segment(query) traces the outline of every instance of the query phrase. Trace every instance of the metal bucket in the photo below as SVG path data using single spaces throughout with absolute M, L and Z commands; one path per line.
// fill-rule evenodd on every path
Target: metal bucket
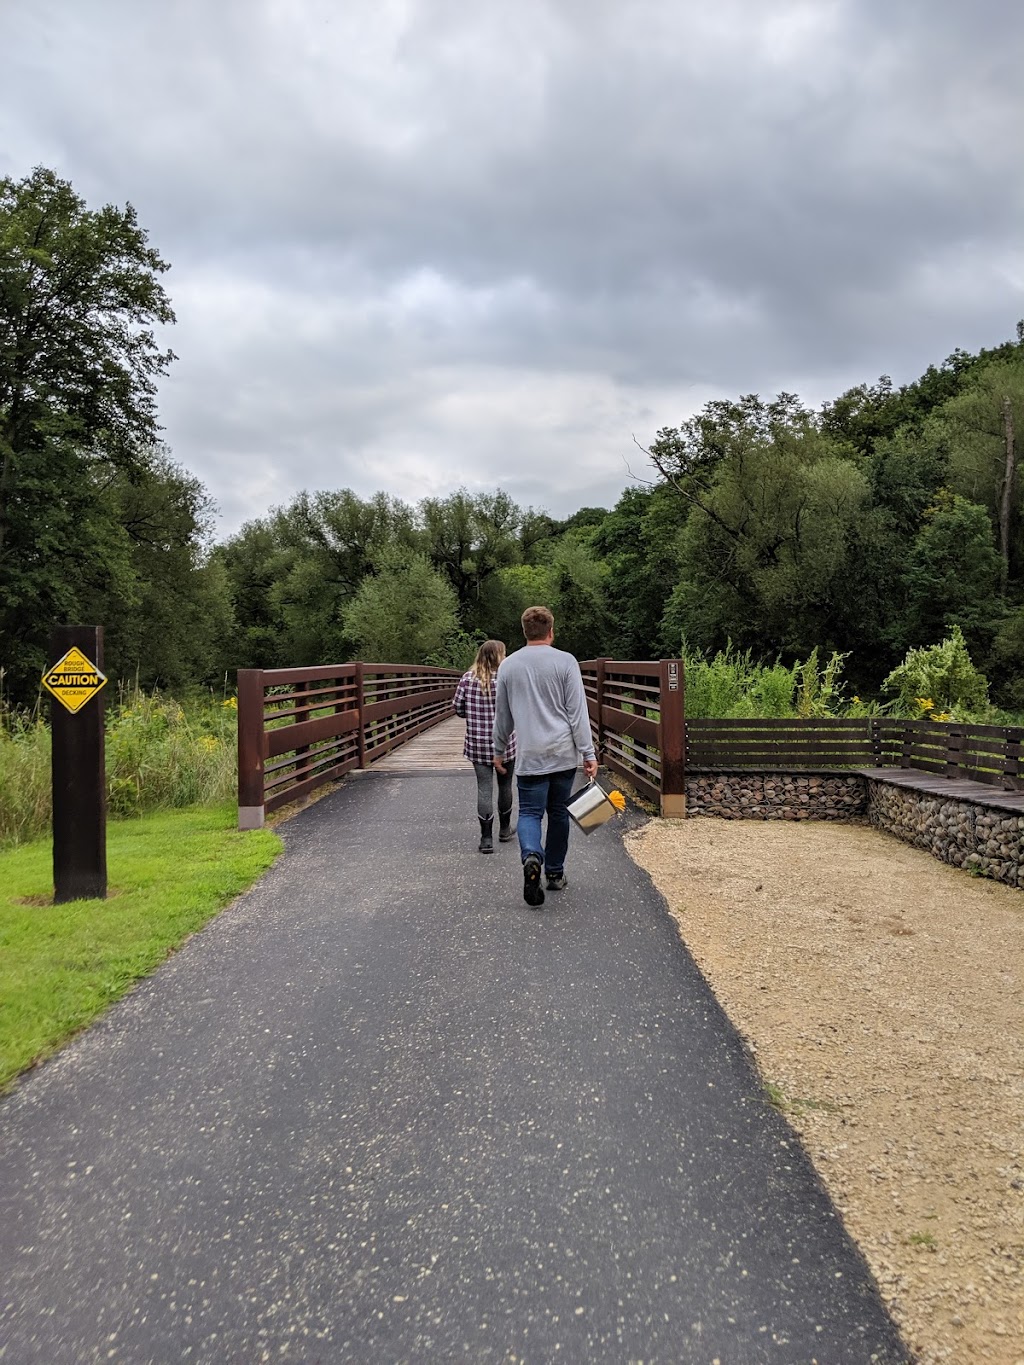
M 602 788 L 595 782 L 591 782 L 572 796 L 567 805 L 568 812 L 579 829 L 588 834 L 609 820 L 617 811 Z

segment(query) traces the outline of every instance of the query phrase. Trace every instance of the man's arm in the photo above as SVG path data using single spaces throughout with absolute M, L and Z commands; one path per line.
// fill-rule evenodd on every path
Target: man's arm
M 594 747 L 585 691 L 581 672 L 577 662 L 573 659 L 566 675 L 565 690 L 565 704 L 576 747 L 582 757 L 584 774 L 591 779 L 597 774 L 598 765 Z
M 501 773 L 505 771 L 503 763 L 509 738 L 514 728 L 505 681 L 499 668 L 495 684 L 495 719 L 493 728 L 492 739 L 495 768 Z

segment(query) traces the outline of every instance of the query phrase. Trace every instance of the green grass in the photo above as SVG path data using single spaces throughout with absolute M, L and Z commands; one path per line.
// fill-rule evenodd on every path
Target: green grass
M 52 897 L 52 850 L 48 838 L 0 853 L 0 1035 L 0 1091 L 19 1073 L 54 1051 L 163 960 L 184 939 L 252 883 L 275 859 L 283 845 L 272 831 L 237 832 L 235 804 L 226 801 L 215 806 L 163 812 L 131 820 L 111 822 L 108 828 L 108 900 L 79 901 L 56 906 L 43 903 Z

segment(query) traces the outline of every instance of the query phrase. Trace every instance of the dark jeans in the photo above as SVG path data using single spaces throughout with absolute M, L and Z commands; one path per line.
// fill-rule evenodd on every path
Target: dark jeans
M 576 775 L 576 768 L 568 770 L 539 775 L 518 776 L 519 810 L 518 831 L 522 860 L 532 854 L 542 858 L 547 876 L 556 875 L 563 871 L 568 846 L 570 822 L 567 806 Z M 542 841 L 542 819 L 546 812 L 547 818 L 546 841 Z
M 477 781 L 477 801 L 478 817 L 485 820 L 493 818 L 493 791 L 495 777 L 498 785 L 498 816 L 508 816 L 512 809 L 513 802 L 512 787 L 514 772 L 514 760 L 505 765 L 506 771 L 504 775 L 497 772 L 492 764 L 473 763 Z

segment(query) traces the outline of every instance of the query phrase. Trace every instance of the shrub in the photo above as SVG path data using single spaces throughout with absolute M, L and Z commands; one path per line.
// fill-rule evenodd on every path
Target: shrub
M 914 717 L 927 716 L 933 719 L 964 719 L 985 715 L 988 709 L 988 681 L 972 662 L 960 626 L 954 626 L 950 635 L 937 645 L 909 650 L 902 664 L 892 671 L 882 683 L 882 690 L 895 698 L 894 711 L 901 716 Z

